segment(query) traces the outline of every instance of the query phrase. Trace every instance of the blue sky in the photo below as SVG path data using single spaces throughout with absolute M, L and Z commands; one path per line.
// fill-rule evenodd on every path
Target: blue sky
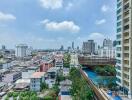
M 89 39 L 93 39 L 100 44 L 101 44 L 103 39 L 106 38 L 110 38 L 114 40 L 115 39 L 116 27 L 116 17 L 115 13 L 116 7 L 116 0 L 0 0 L 0 45 L 4 44 L 5 45 L 9 48 L 14 48 L 16 44 L 23 43 L 25 43 L 36 48 L 46 49 L 47 48 L 58 48 L 62 45 L 66 47 L 70 45 L 73 40 L 77 46 L 78 45 L 81 47 L 83 41 L 87 41 Z

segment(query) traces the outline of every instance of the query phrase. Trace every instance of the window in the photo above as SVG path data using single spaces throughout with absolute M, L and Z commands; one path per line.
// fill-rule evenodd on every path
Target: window
M 121 38 L 121 34 L 119 34 L 118 36 L 117 34 L 117 39 L 120 39 Z
M 120 26 L 121 25 L 121 21 L 117 23 L 117 26 Z
M 129 29 L 129 25 L 125 25 L 127 26 L 124 26 L 124 30 L 125 30 Z
M 121 57 L 121 54 L 119 53 L 117 53 L 117 57 Z
M 120 20 L 121 19 L 121 15 L 119 15 L 118 17 L 117 15 L 117 20 Z
M 119 8 L 121 6 L 122 2 L 120 2 L 117 4 L 117 8 Z
M 117 47 L 116 51 L 117 49 L 117 51 L 121 51 L 121 47 Z
M 121 41 L 117 41 L 117 45 L 121 45 Z
M 121 11 L 121 7 L 118 11 L 117 9 L 117 13 L 118 15 Z
M 121 32 L 121 28 L 119 28 L 118 27 L 117 32 Z
M 121 64 L 121 60 L 117 60 L 116 62 L 120 64 Z

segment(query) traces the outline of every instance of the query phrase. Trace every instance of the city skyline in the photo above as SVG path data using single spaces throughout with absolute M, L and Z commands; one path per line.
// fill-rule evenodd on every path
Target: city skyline
M 76 46 L 81 45 L 83 41 L 85 41 L 89 39 L 93 39 L 101 45 L 104 38 L 109 38 L 113 40 L 115 39 L 116 33 L 115 28 L 116 24 L 116 16 L 115 12 L 116 8 L 115 6 L 117 1 L 113 0 L 101 0 L 103 1 L 99 2 L 96 0 L 78 0 L 78 2 L 75 1 L 77 0 L 54 0 L 54 4 L 51 0 L 31 0 L 33 1 L 29 0 L 18 0 L 20 1 L 15 0 L 11 1 L 5 0 L 4 1 L 0 1 L 0 45 L 5 45 L 9 48 L 14 48 L 16 44 L 25 43 L 34 47 L 35 48 L 45 49 L 48 48 L 59 48 L 62 44 L 66 47 L 70 46 L 72 41 L 74 41 L 76 45 Z

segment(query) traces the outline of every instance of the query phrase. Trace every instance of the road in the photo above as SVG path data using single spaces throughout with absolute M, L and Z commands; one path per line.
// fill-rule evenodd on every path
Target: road
M 70 67 L 78 67 L 79 65 L 78 58 L 78 54 L 71 54 L 71 58 Z

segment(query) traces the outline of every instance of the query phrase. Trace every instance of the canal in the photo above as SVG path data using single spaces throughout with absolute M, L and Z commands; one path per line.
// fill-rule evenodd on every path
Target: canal
M 92 70 L 87 68 L 83 68 L 83 71 L 86 73 L 96 86 L 105 86 L 103 87 L 107 86 L 112 83 L 113 84 L 117 83 L 116 82 L 116 77 L 114 76 L 101 76 L 97 74 L 97 73 Z

